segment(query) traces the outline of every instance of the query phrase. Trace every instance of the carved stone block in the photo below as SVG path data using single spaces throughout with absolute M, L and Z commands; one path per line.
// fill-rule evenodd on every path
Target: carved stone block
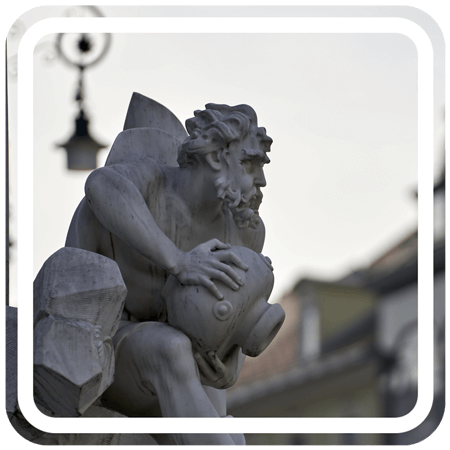
M 43 266 L 34 283 L 34 379 L 35 399 L 37 404 L 56 416 L 79 416 L 100 396 L 113 381 L 114 371 L 114 352 L 111 338 L 117 331 L 127 291 L 117 264 L 112 260 L 97 254 L 74 248 L 63 248 L 50 257 Z

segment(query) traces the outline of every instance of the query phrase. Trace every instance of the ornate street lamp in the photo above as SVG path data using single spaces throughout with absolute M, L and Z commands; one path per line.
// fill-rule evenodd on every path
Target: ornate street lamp
M 86 114 L 84 106 L 84 73 L 87 67 L 91 67 L 99 62 L 105 55 L 110 47 L 111 36 L 105 33 L 102 48 L 96 52 L 92 51 L 94 47 L 92 37 L 88 34 L 81 34 L 78 39 L 75 46 L 77 57 L 73 59 L 69 56 L 68 52 L 64 50 L 63 41 L 67 34 L 58 34 L 56 45 L 58 55 L 65 63 L 79 70 L 79 81 L 75 99 L 78 103 L 79 112 L 75 120 L 75 126 L 72 136 L 64 143 L 58 145 L 58 147 L 63 148 L 67 151 L 67 165 L 69 170 L 94 170 L 97 166 L 96 156 L 99 150 L 108 146 L 98 142 L 89 132 L 89 120 Z
M 106 145 L 101 144 L 90 135 L 88 127 L 89 121 L 86 117 L 83 109 L 80 109 L 79 113 L 75 120 L 75 130 L 71 137 L 64 143 L 57 146 L 63 148 L 67 151 L 67 166 L 69 170 L 94 170 L 97 166 L 97 152 L 101 149 L 106 147 Z

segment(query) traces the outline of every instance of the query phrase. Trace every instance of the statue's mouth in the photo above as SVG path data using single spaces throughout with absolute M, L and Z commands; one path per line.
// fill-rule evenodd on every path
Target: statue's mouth
M 239 229 L 243 229 L 252 228 L 256 229 L 260 222 L 259 213 L 258 209 L 262 201 L 262 193 L 258 189 L 247 202 L 244 195 L 242 197 L 240 203 L 235 207 L 230 208 L 233 214 L 236 223 Z
M 249 209 L 253 211 L 254 213 L 259 215 L 259 207 L 262 201 L 263 195 L 259 189 L 258 189 L 252 197 L 247 201 L 246 200 L 244 196 L 242 197 L 240 202 L 239 204 L 235 209 L 237 213 L 244 211 L 245 209 Z

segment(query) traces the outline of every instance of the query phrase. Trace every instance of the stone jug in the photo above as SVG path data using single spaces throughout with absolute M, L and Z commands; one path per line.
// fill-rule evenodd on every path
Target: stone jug
M 170 276 L 163 289 L 162 296 L 166 303 L 169 323 L 182 331 L 191 339 L 194 351 L 200 353 L 204 356 L 211 351 L 216 351 L 219 358 L 226 357 L 236 346 L 240 346 L 244 354 L 252 357 L 257 356 L 269 345 L 283 324 L 285 316 L 283 308 L 278 304 L 271 304 L 267 302 L 272 290 L 274 282 L 273 270 L 268 258 L 247 248 L 234 246 L 230 248 L 249 268 L 246 272 L 230 263 L 233 269 L 245 282 L 236 292 L 217 279 L 213 281 L 224 296 L 220 302 L 206 287 L 194 285 L 182 285 L 175 277 Z

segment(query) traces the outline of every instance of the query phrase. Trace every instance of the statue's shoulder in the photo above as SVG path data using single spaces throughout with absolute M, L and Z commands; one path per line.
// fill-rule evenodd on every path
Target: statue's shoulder
M 107 170 L 113 176 L 123 177 L 129 180 L 136 186 L 146 200 L 149 195 L 155 194 L 156 190 L 167 185 L 167 165 L 161 163 L 152 158 L 145 155 L 133 154 L 110 164 L 108 161 L 104 168 L 97 169 L 98 171 Z

